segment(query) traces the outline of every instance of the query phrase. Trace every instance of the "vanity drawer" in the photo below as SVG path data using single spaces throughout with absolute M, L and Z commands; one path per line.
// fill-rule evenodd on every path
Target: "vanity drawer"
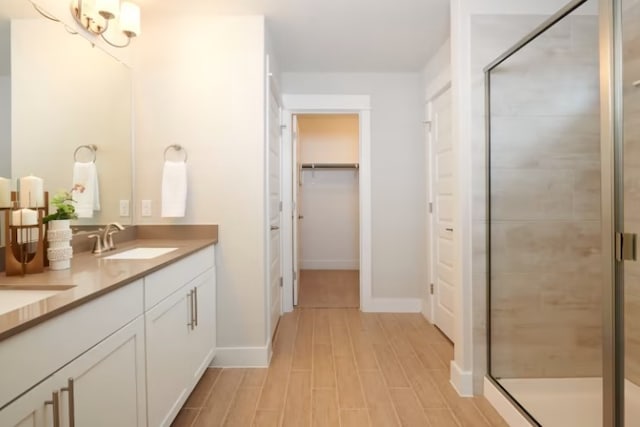
M 102 296 L 7 339 L 0 342 L 0 365 L 2 369 L 2 383 L 0 387 L 0 408 L 10 401 L 49 376 L 126 324 L 142 314 L 143 300 L 143 281 L 138 280 Z
M 153 307 L 162 300 L 207 270 L 215 267 L 215 258 L 214 245 L 201 249 L 201 250 L 156 272 L 150 274 L 144 278 L 145 294 L 144 306 L 146 311 Z

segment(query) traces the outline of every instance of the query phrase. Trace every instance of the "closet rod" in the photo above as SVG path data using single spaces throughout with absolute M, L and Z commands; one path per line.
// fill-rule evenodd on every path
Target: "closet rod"
M 348 164 L 342 163 L 305 163 L 300 166 L 304 169 L 359 169 L 359 164 L 357 163 Z

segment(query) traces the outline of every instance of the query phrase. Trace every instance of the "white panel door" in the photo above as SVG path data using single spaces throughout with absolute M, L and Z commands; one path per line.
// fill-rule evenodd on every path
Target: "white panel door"
M 270 275 L 269 279 L 270 293 L 270 336 L 273 336 L 282 312 L 282 300 L 281 287 L 282 283 L 281 254 L 281 180 L 280 176 L 281 170 L 281 148 L 282 144 L 281 131 L 281 108 L 276 89 L 271 85 L 268 110 L 268 178 L 270 235 L 269 242 L 269 255 Z
M 293 197 L 294 201 L 293 218 L 293 263 L 294 273 L 293 294 L 294 306 L 298 304 L 300 270 L 299 265 L 301 260 L 300 227 L 300 222 L 303 218 L 301 210 L 302 203 L 301 196 L 301 165 L 300 146 L 298 138 L 299 130 L 297 117 L 295 114 L 292 119 L 292 144 L 294 176 L 293 183 Z
M 193 359 L 189 365 L 191 369 L 189 382 L 194 386 L 198 383 L 214 356 L 216 345 L 216 288 L 215 269 L 209 269 L 191 282 L 187 286 L 193 290 L 193 304 L 192 308 L 195 324 L 194 328 L 190 330 L 189 337 L 189 344 L 190 350 L 187 355 Z
M 84 426 L 101 427 L 124 426 L 139 427 L 146 426 L 145 369 L 144 318 L 141 316 L 107 338 L 68 365 L 55 375 L 60 389 L 60 407 L 62 426 Z
M 190 374 L 190 361 L 187 351 L 189 344 L 189 335 L 191 330 L 193 299 L 193 287 L 185 286 L 159 303 L 145 314 L 146 341 L 147 402 L 149 426 L 169 426 L 186 400 L 189 394 L 187 379 Z
M 60 391 L 55 388 L 54 377 L 50 378 L 41 383 L 13 402 L 0 411 L 0 426 L 7 427 L 49 427 L 53 425 L 54 411 L 57 415 L 59 420 L 60 406 Z
M 454 301 L 455 297 L 454 260 L 455 256 L 453 234 L 454 210 L 453 206 L 455 182 L 451 131 L 452 127 L 451 118 L 451 92 L 449 88 L 432 102 L 432 149 L 433 215 L 432 239 L 434 239 L 433 252 L 434 306 L 434 323 L 440 329 L 453 341 L 454 333 Z

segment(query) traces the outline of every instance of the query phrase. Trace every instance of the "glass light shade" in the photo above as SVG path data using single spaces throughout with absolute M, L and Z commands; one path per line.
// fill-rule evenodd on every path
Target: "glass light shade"
M 95 5 L 96 7 L 94 0 L 78 0 L 78 4 L 80 5 L 82 16 L 88 18 L 92 19 L 96 17 L 96 10 Z
M 96 0 L 95 8 L 100 15 L 106 19 L 113 19 L 117 15 L 119 6 L 119 0 Z
M 132 3 L 126 2 L 122 2 L 120 9 L 120 27 L 123 32 L 129 37 L 134 37 L 140 35 L 141 31 L 140 20 L 140 7 Z

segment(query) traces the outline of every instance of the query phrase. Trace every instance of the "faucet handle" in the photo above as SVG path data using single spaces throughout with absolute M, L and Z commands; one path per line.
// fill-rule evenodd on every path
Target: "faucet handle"
M 92 234 L 88 235 L 89 240 L 90 239 L 95 238 L 94 247 L 93 245 L 92 253 L 97 254 L 101 254 L 103 251 L 103 243 L 100 235 L 98 234 Z
M 117 233 L 120 230 L 113 230 L 109 232 L 108 232 L 106 241 L 104 243 L 106 247 L 106 250 L 111 250 L 116 249 L 115 244 L 113 238 L 113 234 Z

